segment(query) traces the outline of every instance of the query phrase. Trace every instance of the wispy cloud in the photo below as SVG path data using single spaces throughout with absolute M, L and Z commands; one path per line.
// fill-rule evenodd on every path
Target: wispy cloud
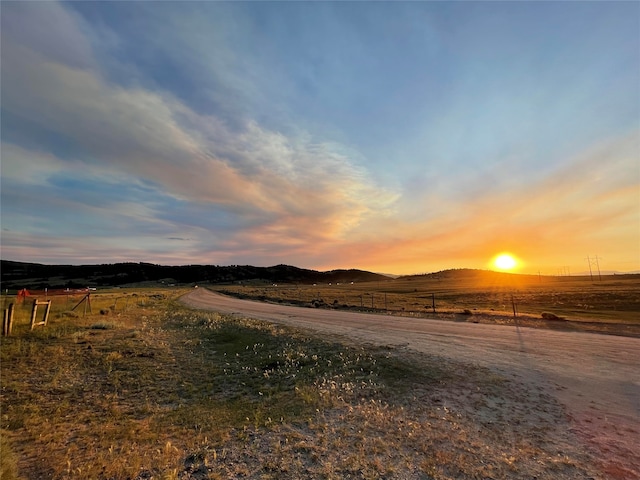
M 8 186 L 19 183 L 25 188 L 32 180 L 25 178 L 25 167 L 37 172 L 38 184 L 51 183 L 54 174 L 64 174 L 79 181 L 98 182 L 105 169 L 129 183 L 143 182 L 180 202 L 195 203 L 203 215 L 216 216 L 218 211 L 228 211 L 237 217 L 235 234 L 262 237 L 268 242 L 290 243 L 297 238 L 328 241 L 342 237 L 366 218 L 391 205 L 395 197 L 374 184 L 364 168 L 355 164 L 339 146 L 315 142 L 307 134 L 292 138 L 265 128 L 252 121 L 232 130 L 220 118 L 195 112 L 169 93 L 111 84 L 95 70 L 82 67 L 90 63 L 85 49 L 81 49 L 83 61 L 66 58 L 63 64 L 34 43 L 16 43 L 9 33 L 3 43 L 3 109 L 13 114 L 23 116 L 44 129 L 50 130 L 75 146 L 75 155 L 64 159 L 8 143 L 3 143 L 5 180 Z M 137 209 L 117 204 L 103 188 L 104 201 L 112 209 L 129 212 L 144 209 L 136 215 L 148 223 L 161 216 L 165 229 L 170 230 L 170 222 L 187 228 L 180 219 L 170 219 L 159 211 L 160 207 L 140 197 Z M 66 208 L 83 208 L 70 202 Z

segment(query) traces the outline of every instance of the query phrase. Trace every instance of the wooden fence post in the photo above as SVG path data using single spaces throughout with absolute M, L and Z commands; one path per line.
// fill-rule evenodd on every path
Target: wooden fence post
M 13 323 L 14 315 L 14 304 L 12 303 L 10 303 L 9 308 L 9 316 L 8 331 L 8 335 L 11 335 Z
M 10 336 L 12 330 L 14 311 L 14 305 L 12 302 L 4 312 L 3 327 L 3 336 Z
M 46 303 L 44 318 L 42 325 L 46 326 L 47 324 L 50 311 L 51 307 L 52 300 L 47 300 Z
M 50 312 L 51 304 L 52 300 L 40 301 L 36 299 L 33 305 L 31 319 L 31 330 L 33 330 L 35 326 L 41 326 L 39 325 L 45 326 L 47 325 L 48 317 Z M 37 313 L 37 309 L 38 305 L 46 305 L 43 321 L 36 322 Z
M 90 292 L 89 292 L 76 305 L 72 310 L 73 311 L 84 302 L 84 307 L 83 316 L 86 316 L 87 309 L 87 305 L 91 314 L 92 310 L 90 300 Z
M 38 304 L 37 300 L 34 300 L 33 306 L 32 309 L 30 325 L 30 329 L 33 330 L 35 326 L 35 321 L 37 312 L 37 308 Z

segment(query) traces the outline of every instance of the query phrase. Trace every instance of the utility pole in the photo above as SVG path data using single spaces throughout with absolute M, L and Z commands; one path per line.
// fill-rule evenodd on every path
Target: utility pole
M 586 259 L 588 263 L 590 274 L 591 281 L 593 281 L 593 275 L 591 265 L 591 260 L 589 256 L 587 256 Z
M 586 259 L 588 261 L 591 278 L 592 282 L 593 280 L 592 264 L 596 266 L 598 271 L 598 275 L 599 281 L 602 281 L 600 268 L 599 265 L 599 260 L 602 258 L 597 256 L 599 255 L 595 255 L 595 257 L 591 258 L 588 255 Z
M 599 263 L 599 258 L 597 254 L 595 257 L 595 260 L 598 271 L 599 282 L 600 281 L 602 281 L 600 270 Z

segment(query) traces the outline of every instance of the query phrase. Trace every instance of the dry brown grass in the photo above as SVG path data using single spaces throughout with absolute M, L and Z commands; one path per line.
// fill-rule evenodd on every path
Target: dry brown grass
M 391 348 L 357 346 L 258 321 L 189 310 L 163 298 L 122 312 L 84 317 L 54 315 L 49 326 L 30 331 L 20 322 L 12 337 L 2 339 L 1 422 L 4 478 L 13 478 L 9 453 L 13 453 L 19 474 L 28 479 L 51 478 L 67 479 L 232 478 L 419 478 L 434 479 L 481 478 L 548 479 L 599 478 L 590 457 L 572 442 L 561 407 L 550 398 L 481 368 Z
M 598 332 L 634 336 L 640 336 L 640 275 L 605 276 L 602 281 L 593 281 L 588 277 L 546 277 L 500 274 L 493 272 L 472 271 L 465 273 L 447 272 L 437 275 L 357 284 L 309 285 L 239 285 L 211 286 L 215 290 L 242 298 L 322 308 L 333 308 L 458 320 L 461 314 L 474 316 L 466 320 L 484 323 L 516 324 L 512 309 L 514 302 L 520 326 Z M 543 313 L 548 317 L 555 315 L 557 319 L 542 318 Z M 435 296 L 436 314 L 432 313 Z

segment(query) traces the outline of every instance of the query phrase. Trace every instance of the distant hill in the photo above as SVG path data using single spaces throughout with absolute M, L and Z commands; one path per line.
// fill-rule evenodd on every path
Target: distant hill
M 322 272 L 285 265 L 279 265 L 268 267 L 258 267 L 247 265 L 220 266 L 206 265 L 166 266 L 147 263 L 123 263 L 92 265 L 50 265 L 0 260 L 1 288 L 12 290 L 21 288 L 44 289 L 121 286 L 144 283 L 185 284 L 252 282 L 279 283 L 299 283 L 360 282 L 388 280 L 387 276 L 355 269 Z
M 515 282 L 538 281 L 541 275 L 533 274 L 526 274 L 477 269 L 459 268 L 461 269 L 450 269 L 432 273 L 409 275 L 397 277 L 397 281 L 405 281 L 436 280 L 440 281 L 449 280 L 460 282 L 485 282 L 506 281 Z M 576 274 L 562 276 L 548 275 L 542 275 L 542 279 L 553 279 L 556 281 L 568 281 L 580 279 L 598 278 L 597 274 L 590 275 L 589 272 L 574 273 Z M 627 278 L 633 278 L 638 276 L 638 272 L 629 272 L 625 273 L 612 271 L 602 271 L 601 276 L 610 279 L 620 276 Z
M 455 279 L 459 280 L 470 279 L 484 279 L 490 277 L 512 277 L 515 275 L 522 276 L 524 275 L 519 274 L 487 270 L 463 268 L 457 269 L 449 269 L 431 273 L 408 275 L 398 277 L 398 280 L 413 280 L 436 279 L 444 280 L 445 279 Z

